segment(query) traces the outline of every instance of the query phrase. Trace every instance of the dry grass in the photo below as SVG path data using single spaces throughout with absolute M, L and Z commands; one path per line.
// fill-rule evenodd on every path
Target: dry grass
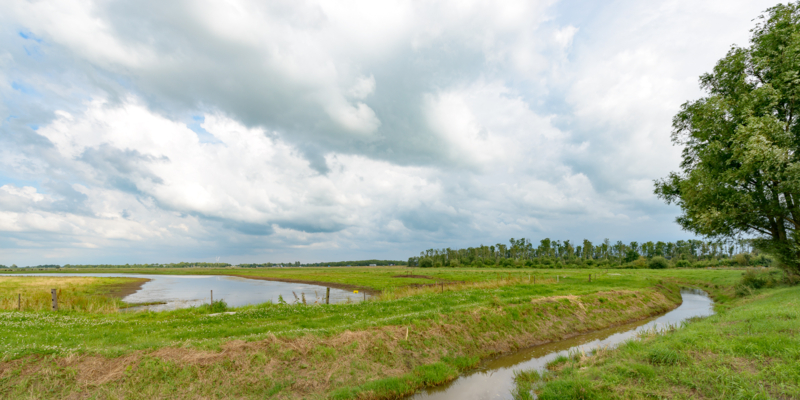
M 52 304 L 51 289 L 57 289 L 58 306 L 60 310 L 109 313 L 118 311 L 122 303 L 119 299 L 114 298 L 114 292 L 119 291 L 122 286 L 141 284 L 142 279 L 120 278 L 76 277 L 48 277 L 0 276 L 0 310 L 42 311 L 51 309 Z

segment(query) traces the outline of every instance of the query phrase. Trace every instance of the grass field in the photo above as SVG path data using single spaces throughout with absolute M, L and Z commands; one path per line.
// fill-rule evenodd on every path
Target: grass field
M 463 282 L 470 283 L 489 282 L 511 278 L 526 280 L 530 276 L 555 279 L 556 275 L 567 276 L 582 279 L 590 274 L 601 276 L 627 276 L 633 273 L 642 277 L 680 279 L 689 282 L 697 281 L 722 285 L 732 285 L 741 277 L 741 271 L 733 269 L 716 270 L 694 269 L 640 270 L 563 269 L 532 269 L 482 268 L 478 269 L 450 268 L 366 267 L 344 267 L 316 268 L 304 267 L 302 268 L 261 268 L 257 269 L 241 268 L 190 268 L 114 269 L 68 269 L 35 271 L 39 273 L 125 273 L 179 275 L 232 275 L 258 279 L 281 280 L 324 283 L 364 289 L 374 293 L 406 288 L 417 285 L 433 285 L 443 282 Z M 11 275 L 21 272 L 3 272 L 0 276 Z
M 263 278 L 303 280 L 366 287 L 382 293 L 376 300 L 357 304 L 319 305 L 264 304 L 230 310 L 236 314 L 211 315 L 208 307 L 171 311 L 106 314 L 73 310 L 54 312 L 0 312 L 0 392 L 5 397 L 145 397 L 338 398 L 391 398 L 426 385 L 449 380 L 484 357 L 561 338 L 573 334 L 639 319 L 674 308 L 679 301 L 678 284 L 696 286 L 711 292 L 724 308 L 729 303 L 742 271 L 730 270 L 615 270 L 498 270 L 377 268 L 317 268 L 254 270 L 229 269 L 192 271 L 174 270 L 159 273 L 250 274 Z M 419 287 L 415 285 L 449 281 L 451 285 Z M 395 277 L 410 274 L 427 277 Z
M 639 341 L 632 341 L 615 350 L 601 352 L 591 357 L 578 356 L 562 360 L 549 367 L 553 370 L 540 381 L 538 375 L 523 372 L 517 376 L 518 399 L 532 398 L 531 391 L 535 389 L 540 399 L 645 399 L 660 398 L 685 399 L 800 399 L 800 287 L 765 290 L 753 296 L 733 302 L 732 307 L 708 318 L 690 323 L 685 327 L 667 333 L 650 335 Z
M 0 275 L 0 310 L 34 311 L 51 310 L 51 289 L 57 289 L 58 303 L 59 307 L 62 311 L 97 312 L 116 312 L 125 304 L 119 299 L 126 294 L 136 290 L 146 279 L 126 278 L 66 277 L 30 277 L 4 276 Z

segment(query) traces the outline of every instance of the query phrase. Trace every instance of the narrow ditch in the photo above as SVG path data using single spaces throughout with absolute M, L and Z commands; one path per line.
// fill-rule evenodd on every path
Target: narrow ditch
M 413 400 L 467 399 L 476 400 L 512 399 L 512 392 L 514 388 L 514 372 L 522 370 L 536 370 L 540 372 L 545 370 L 546 365 L 560 356 L 566 356 L 575 352 L 590 353 L 598 349 L 613 348 L 624 342 L 637 338 L 641 332 L 664 329 L 671 326 L 678 326 L 688 319 L 713 315 L 713 301 L 704 291 L 689 289 L 681 289 L 682 303 L 679 307 L 660 316 L 628 324 L 605 329 L 563 340 L 525 349 L 482 362 L 480 366 L 464 374 L 455 380 L 445 384 L 424 389 L 406 399 Z

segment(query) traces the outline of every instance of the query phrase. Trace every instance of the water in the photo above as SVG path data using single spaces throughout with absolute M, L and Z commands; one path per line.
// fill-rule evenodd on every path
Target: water
M 277 303 L 280 295 L 286 302 L 293 303 L 304 294 L 308 304 L 325 303 L 326 287 L 317 285 L 250 279 L 232 276 L 202 275 L 161 275 L 105 273 L 64 273 L 48 274 L 23 274 L 13 276 L 78 276 L 144 278 L 149 279 L 138 291 L 123 298 L 123 301 L 130 303 L 142 303 L 161 302 L 166 303 L 133 308 L 138 310 L 145 309 L 156 311 L 170 310 L 210 303 L 211 289 L 215 300 L 223 300 L 232 307 L 269 302 Z M 356 294 L 351 291 L 331 288 L 330 299 L 331 304 L 350 301 L 357 302 L 364 299 L 363 291 Z M 366 298 L 371 298 L 367 293 Z
M 713 315 L 713 302 L 706 293 L 698 290 L 681 290 L 683 302 L 679 307 L 661 316 L 630 324 L 614 327 L 564 340 L 522 350 L 512 354 L 486 361 L 480 367 L 463 375 L 450 383 L 426 389 L 408 398 L 413 400 L 460 399 L 486 400 L 491 399 L 513 399 L 511 394 L 514 387 L 514 371 L 531 370 L 544 371 L 547 364 L 560 356 L 566 356 L 577 351 L 589 353 L 595 350 L 605 348 L 613 348 L 622 343 L 635 338 L 643 331 L 659 330 L 678 325 L 689 318 Z

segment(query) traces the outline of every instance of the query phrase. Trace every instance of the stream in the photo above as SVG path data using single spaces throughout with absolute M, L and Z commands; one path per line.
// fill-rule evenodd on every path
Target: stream
M 406 399 L 416 400 L 453 399 L 472 399 L 477 400 L 500 399 L 513 399 L 511 392 L 515 389 L 514 372 L 521 370 L 536 370 L 543 373 L 547 364 L 560 356 L 566 356 L 575 352 L 590 353 L 596 349 L 613 348 L 629 340 L 636 339 L 642 331 L 662 330 L 672 326 L 679 326 L 682 322 L 695 317 L 706 317 L 714 314 L 712 301 L 705 292 L 699 290 L 681 289 L 682 303 L 679 307 L 660 316 L 628 324 L 605 329 L 563 340 L 521 350 L 514 353 L 487 360 L 478 367 L 464 374 L 455 380 L 445 384 L 425 389 Z

